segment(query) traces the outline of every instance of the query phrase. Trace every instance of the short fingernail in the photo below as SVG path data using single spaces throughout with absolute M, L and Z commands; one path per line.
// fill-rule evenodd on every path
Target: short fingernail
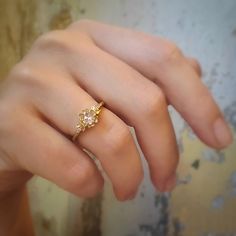
M 214 125 L 214 132 L 217 140 L 220 145 L 220 146 L 225 147 L 229 145 L 232 141 L 232 135 L 230 130 L 228 126 L 224 120 L 224 119 L 220 117 L 215 121 L 213 127 Z
M 165 192 L 169 192 L 173 190 L 176 185 L 176 181 L 177 177 L 175 173 L 174 175 L 173 175 L 169 178 L 167 180 L 165 186 Z
M 139 190 L 134 191 L 129 197 L 128 200 L 131 200 L 135 198 L 137 194 L 137 191 Z
M 174 174 L 172 174 L 169 178 L 164 181 L 160 182 L 158 187 L 159 191 L 164 192 L 168 192 L 172 191 L 176 184 L 176 181 L 177 177 L 175 172 Z

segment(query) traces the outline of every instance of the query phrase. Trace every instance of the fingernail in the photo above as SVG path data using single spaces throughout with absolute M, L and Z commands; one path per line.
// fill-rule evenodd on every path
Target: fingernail
M 160 182 L 159 183 L 158 188 L 160 192 L 167 192 L 172 191 L 176 184 L 176 180 L 177 178 L 176 173 L 172 174 L 167 180 Z
M 169 192 L 173 190 L 176 185 L 176 181 L 177 177 L 175 173 L 174 175 L 173 175 L 169 178 L 167 180 L 165 186 L 165 192 Z
M 131 194 L 128 199 L 129 200 L 133 200 L 135 197 L 137 193 L 137 190 Z
M 232 135 L 230 130 L 228 126 L 224 120 L 224 119 L 220 117 L 215 121 L 213 127 L 214 125 L 214 132 L 217 140 L 220 145 L 220 146 L 225 147 L 229 145 L 232 141 Z

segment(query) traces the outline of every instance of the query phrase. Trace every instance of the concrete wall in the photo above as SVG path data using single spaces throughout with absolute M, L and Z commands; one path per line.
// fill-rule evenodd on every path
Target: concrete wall
M 95 199 L 89 201 L 76 198 L 43 179 L 39 178 L 33 178 L 29 185 L 29 189 L 34 220 L 38 235 L 42 236 L 72 236 L 76 235 L 91 236 L 178 236 L 230 236 L 236 235 L 236 141 L 226 150 L 218 152 L 205 146 L 197 139 L 189 128 L 174 110 L 170 109 L 177 135 L 181 154 L 181 161 L 178 169 L 179 177 L 179 184 L 173 193 L 161 195 L 154 190 L 149 180 L 147 170 L 145 179 L 135 200 L 124 203 L 116 202 L 110 186 L 107 182 L 104 192 Z M 12 66 L 25 54 L 36 37 L 46 31 L 64 27 L 74 20 L 82 18 L 88 18 L 134 28 L 154 34 L 158 34 L 173 40 L 180 46 L 185 53 L 197 57 L 203 66 L 203 79 L 220 105 L 235 134 L 236 126 L 236 65 L 236 0 L 197 0 L 87 0 L 0 0 L 0 62 L 0 77 L 4 78 Z

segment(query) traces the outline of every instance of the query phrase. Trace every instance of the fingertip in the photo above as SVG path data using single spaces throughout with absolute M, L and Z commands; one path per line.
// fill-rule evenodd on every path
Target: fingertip
M 170 177 L 160 180 L 155 183 L 154 183 L 158 191 L 162 192 L 165 193 L 163 192 L 168 192 L 172 191 L 175 187 L 176 185 L 177 177 L 176 173 L 175 173 L 170 176 Z
M 138 193 L 139 187 L 136 187 L 138 188 L 131 190 L 133 189 L 123 190 L 125 189 L 120 189 L 113 187 L 113 190 L 118 201 L 124 201 L 133 200 L 137 194 Z
M 224 148 L 228 147 L 233 141 L 233 136 L 231 131 L 228 125 L 225 121 L 223 117 L 220 117 L 215 120 L 213 125 L 213 129 L 215 136 L 217 144 L 217 148 L 221 149 Z
M 175 172 L 171 177 L 168 178 L 165 184 L 165 192 L 169 192 L 173 190 L 175 188 L 176 184 L 177 176 Z

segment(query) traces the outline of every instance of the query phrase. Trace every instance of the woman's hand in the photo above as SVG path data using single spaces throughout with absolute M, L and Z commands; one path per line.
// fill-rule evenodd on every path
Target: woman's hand
M 114 191 L 118 199 L 124 200 L 133 198 L 143 177 L 143 171 L 138 151 L 127 125 L 134 127 L 141 148 L 145 156 L 150 169 L 151 178 L 155 187 L 161 191 L 168 191 L 172 189 L 175 183 L 175 173 L 178 161 L 178 153 L 174 131 L 167 108 L 168 104 L 172 104 L 189 124 L 203 142 L 214 148 L 224 148 L 232 141 L 232 137 L 220 111 L 209 92 L 200 79 L 201 71 L 197 62 L 184 56 L 176 45 L 164 39 L 125 29 L 110 26 L 88 21 L 81 21 L 73 24 L 65 30 L 51 32 L 41 37 L 36 41 L 28 55 L 18 64 L 13 69 L 8 77 L 1 85 L 0 102 L 0 192 L 5 192 L 13 190 L 24 184 L 34 174 L 54 182 L 61 187 L 81 197 L 92 197 L 102 189 L 104 181 L 102 176 L 94 162 L 82 149 L 87 149 L 97 157 L 113 185 Z M 99 123 L 79 135 L 76 144 L 71 141 L 77 121 L 77 114 L 82 110 L 91 106 L 100 101 L 105 101 L 105 106 L 100 115 Z

